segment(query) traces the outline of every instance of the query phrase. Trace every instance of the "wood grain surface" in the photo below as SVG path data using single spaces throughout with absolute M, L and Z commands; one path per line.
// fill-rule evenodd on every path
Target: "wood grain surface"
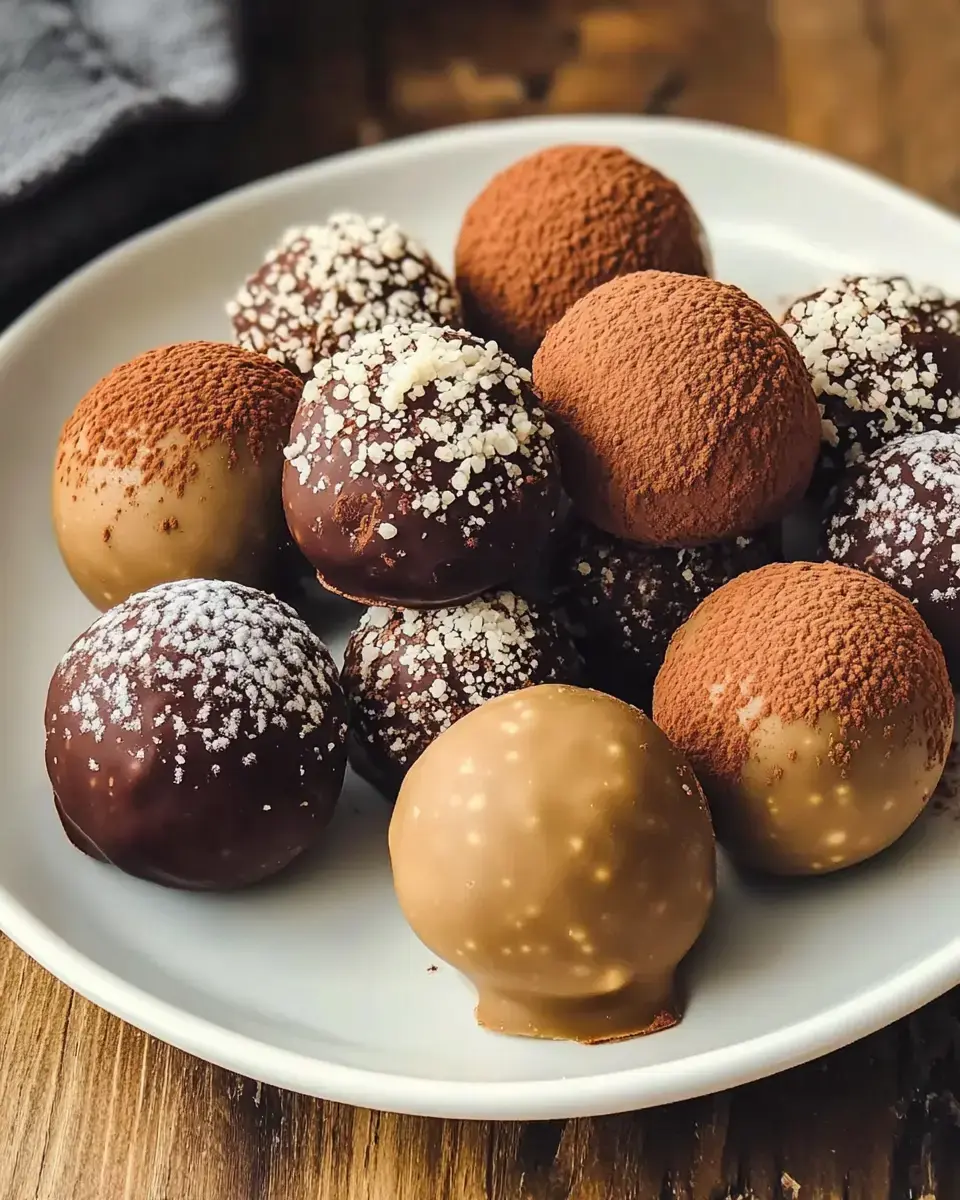
M 949 1200 L 960 1195 L 960 996 L 955 993 L 900 1024 L 820 1062 L 735 1091 L 673 1107 L 617 1117 L 520 1125 L 442 1122 L 358 1111 L 277 1091 L 207 1065 L 141 1034 L 70 993 L 7 941 L 0 943 L 0 1200 L 642 1200 L 715 1200 L 726 1197 L 790 1200 Z M 250 94 L 224 133 L 222 184 L 237 182 L 348 146 L 445 123 L 534 112 L 592 110 L 666 112 L 718 119 L 787 135 L 862 163 L 960 210 L 960 0 L 512 0 L 249 0 Z

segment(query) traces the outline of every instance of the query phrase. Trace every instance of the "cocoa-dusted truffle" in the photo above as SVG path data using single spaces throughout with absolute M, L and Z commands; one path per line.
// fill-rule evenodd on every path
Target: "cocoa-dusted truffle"
M 460 305 L 454 286 L 426 250 L 385 217 L 365 218 L 350 212 L 333 214 L 325 224 L 291 228 L 227 307 L 239 343 L 248 349 L 259 351 L 307 377 L 317 361 L 346 348 L 357 334 L 406 321 L 458 326 L 462 323 Z
M 388 835 L 393 874 L 400 906 L 421 941 L 474 982 L 480 996 L 475 1016 L 482 1026 L 509 1034 L 599 1042 L 660 1030 L 680 1019 L 674 972 L 706 924 L 715 889 L 715 841 L 704 798 L 692 770 L 657 727 L 639 711 L 601 693 L 560 685 L 542 685 L 490 701 L 445 731 L 412 767 L 402 786 Z
M 572 304 L 600 284 L 616 276 L 650 268 L 699 275 L 710 274 L 709 259 L 702 228 L 689 202 L 675 183 L 617 147 L 566 145 L 544 149 L 519 161 L 494 177 L 470 206 L 463 221 L 456 250 L 456 278 L 463 297 L 467 325 L 476 332 L 495 339 L 528 365 L 549 327 L 559 320 Z
M 855 464 L 874 449 L 893 438 L 926 430 L 951 430 L 960 425 L 960 305 L 935 288 L 916 286 L 903 277 L 848 277 L 797 301 L 784 318 L 783 327 L 796 345 L 810 373 L 822 418 L 822 466 L 825 484 L 844 466 Z
M 261 592 L 234 583 L 192 580 L 165 584 L 132 597 L 99 618 L 72 646 L 52 677 L 46 706 L 46 763 L 63 827 L 78 849 L 131 874 L 169 886 L 196 889 L 225 889 L 251 884 L 276 873 L 320 839 L 341 791 L 346 759 L 346 706 L 328 650 L 288 606 Z
M 953 731 L 954 703 L 942 651 L 910 602 L 874 577 L 835 564 L 797 563 L 770 565 L 735 579 L 708 597 L 673 637 L 654 689 L 654 719 L 690 760 L 706 792 L 722 844 L 743 864 L 780 874 L 814 874 L 836 870 L 867 859 L 895 841 L 923 810 L 941 775 Z
M 192 577 L 226 578 L 251 584 L 269 583 L 285 533 L 280 493 L 283 452 L 301 389 L 297 376 L 263 357 L 223 343 L 189 342 L 152 350 L 112 370 L 85 395 L 61 432 L 55 463 L 52 496 L 55 531 L 63 558 L 76 583 L 95 606 L 104 609 L 161 581 Z
M 960 435 L 930 432 L 901 438 L 875 451 L 846 478 L 835 500 L 827 527 L 827 551 L 833 561 L 870 572 L 912 600 L 943 648 L 954 680 L 960 680 Z
M 780 555 L 776 535 L 770 530 L 755 538 L 744 537 L 694 548 L 647 548 L 611 537 L 585 522 L 573 520 L 562 535 L 553 568 L 556 587 L 555 604 L 582 653 L 590 683 L 641 707 L 648 706 L 654 679 L 663 659 L 670 637 L 706 596 L 737 575 L 771 562 Z
M 706 279 L 649 271 L 621 277 L 596 289 L 573 307 L 548 333 L 534 363 L 534 380 L 546 408 L 556 418 L 565 486 L 582 516 L 616 537 L 652 545 L 696 545 L 747 534 L 778 519 L 805 492 L 819 448 L 819 418 L 809 379 L 797 351 L 770 315 L 738 288 Z
M 407 770 L 440 733 L 472 709 L 497 696 L 535 684 L 551 682 L 579 682 L 582 667 L 575 646 L 550 617 L 514 593 L 503 591 L 480 597 L 460 607 L 425 610 L 369 608 L 347 643 L 342 680 L 351 708 L 351 727 L 357 768 L 390 794 L 395 791 Z
M 358 337 L 346 351 L 320 363 L 306 386 L 292 429 L 283 484 L 288 527 L 325 587 L 363 603 L 403 607 L 441 606 L 464 600 L 516 577 L 547 537 L 559 502 L 559 474 L 552 430 L 529 387 L 529 375 L 496 347 L 466 333 L 425 326 L 391 327 Z

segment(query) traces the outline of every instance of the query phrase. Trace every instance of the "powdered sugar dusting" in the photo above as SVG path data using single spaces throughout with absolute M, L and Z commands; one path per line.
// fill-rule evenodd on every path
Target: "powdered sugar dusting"
M 919 593 L 932 604 L 955 604 L 960 598 L 960 436 L 930 432 L 897 440 L 872 454 L 841 491 L 828 527 L 828 550 L 833 560 L 859 566 L 866 558 L 869 571 L 909 595 Z
M 58 711 L 65 739 L 74 733 L 91 735 L 97 744 L 117 731 L 171 746 L 170 763 L 176 782 L 182 779 L 188 739 L 197 737 L 218 771 L 216 759 L 241 742 L 254 741 L 272 728 L 295 731 L 302 740 L 323 726 L 337 673 L 326 648 L 289 606 L 255 589 L 224 581 L 192 580 L 164 584 L 132 597 L 100 617 L 66 654 L 57 671 L 65 701 Z M 251 752 L 242 757 L 243 766 L 254 765 L 257 756 Z M 133 756 L 142 758 L 142 750 L 131 750 Z
M 804 358 L 820 405 L 823 442 L 841 452 L 847 464 L 859 462 L 874 446 L 899 434 L 920 432 L 931 427 L 947 428 L 960 420 L 960 397 L 954 372 L 945 371 L 936 340 L 938 334 L 960 335 L 960 309 L 935 288 L 915 286 L 903 277 L 847 278 L 795 303 L 784 320 L 784 328 Z
M 452 283 L 421 245 L 384 217 L 366 219 L 352 212 L 334 213 L 325 224 L 291 228 L 227 307 L 241 345 L 308 373 L 318 359 L 346 348 L 357 333 L 406 321 L 459 324 L 461 307 Z

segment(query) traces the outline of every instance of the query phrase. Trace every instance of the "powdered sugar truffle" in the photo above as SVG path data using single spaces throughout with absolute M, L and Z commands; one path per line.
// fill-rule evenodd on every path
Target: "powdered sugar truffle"
M 879 445 L 903 435 L 931 429 L 948 431 L 960 424 L 960 306 L 936 288 L 915 285 L 903 277 L 848 277 L 794 303 L 782 325 L 806 361 L 821 412 L 825 465 L 854 465 Z
M 578 682 L 581 672 L 580 658 L 571 641 L 544 612 L 512 592 L 502 591 L 477 598 L 464 606 L 426 610 L 370 608 L 350 638 L 345 652 L 343 682 L 351 711 L 351 726 L 358 768 L 390 792 L 398 785 L 406 771 L 440 733 L 472 709 L 496 696 L 542 682 Z
M 284 502 L 290 531 L 326 587 L 363 602 L 420 607 L 462 601 L 514 577 L 548 535 L 560 496 L 553 430 L 529 386 L 530 376 L 494 344 L 462 332 L 415 324 L 389 327 L 357 337 L 346 351 L 318 364 L 294 419 L 284 475 Z
M 423 322 L 457 326 L 461 323 L 460 304 L 454 286 L 428 252 L 394 223 L 379 215 L 368 219 L 351 212 L 337 212 L 325 224 L 291 227 L 257 272 L 251 276 L 226 308 L 241 346 L 263 353 L 306 376 L 318 360 L 347 348 L 356 335 L 390 323 Z
M 47 764 L 61 818 L 70 837 L 82 849 L 133 874 L 173 886 L 207 888 L 240 886 L 274 874 L 320 837 L 341 789 L 345 762 L 346 709 L 336 670 L 326 647 L 285 603 L 255 589 L 223 581 L 190 580 L 166 584 L 133 596 L 98 619 L 73 645 L 55 671 L 46 702 Z
M 960 434 L 928 432 L 896 440 L 874 452 L 849 476 L 834 499 L 827 527 L 827 553 L 834 561 L 875 574 L 911 600 L 943 647 L 955 684 L 960 680 Z

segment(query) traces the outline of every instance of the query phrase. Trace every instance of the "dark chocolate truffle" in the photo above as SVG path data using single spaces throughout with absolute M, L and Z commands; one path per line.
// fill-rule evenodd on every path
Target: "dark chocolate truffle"
M 270 585 L 283 544 L 288 543 L 280 495 L 284 448 L 302 388 L 296 375 L 263 357 L 230 345 L 192 341 L 152 350 L 112 370 L 85 395 L 61 432 L 55 463 L 52 496 L 54 525 L 62 556 L 75 582 L 93 604 L 102 610 L 160 582 L 193 577 L 223 578 L 254 585 Z
M 535 359 L 534 380 L 545 407 L 556 420 L 565 485 L 581 516 L 616 537 L 650 545 L 697 545 L 744 535 L 774 522 L 801 498 L 809 482 L 819 446 L 819 416 L 809 380 L 796 348 L 770 315 L 738 288 L 708 279 L 648 271 L 613 279 L 578 302 L 548 333 Z
M 586 663 L 586 677 L 592 685 L 641 707 L 648 706 L 653 683 L 672 635 L 707 595 L 738 575 L 771 562 L 778 557 L 777 537 L 772 532 L 694 548 L 647 548 L 611 537 L 584 522 L 572 521 L 562 536 L 553 567 L 556 589 L 554 602 L 563 626 L 571 631 Z
M 902 435 L 930 430 L 952 430 L 960 423 L 960 306 L 935 288 L 915 286 L 903 277 L 849 277 L 795 302 L 784 319 L 784 328 L 797 347 L 809 371 L 822 417 L 822 466 L 825 483 L 845 465 L 854 464 L 882 444 Z
M 470 206 L 463 221 L 456 250 L 456 278 L 463 297 L 467 325 L 480 334 L 494 338 L 521 362 L 529 365 L 548 328 L 560 319 L 572 304 L 600 284 L 620 275 L 651 268 L 697 275 L 710 274 L 709 258 L 701 225 L 681 189 L 661 173 L 614 146 L 564 145 L 545 149 L 519 161 L 494 177 Z
M 898 839 L 925 807 L 942 773 L 953 731 L 954 701 L 941 649 L 910 602 L 872 576 L 830 563 L 774 564 L 738 577 L 708 597 L 673 637 L 654 689 L 654 719 L 689 759 L 708 796 L 720 841 L 741 864 L 778 874 L 800 875 L 830 872 L 867 859 Z
M 476 1014 L 479 1024 L 502 1033 L 601 1042 L 664 1029 L 680 1019 L 674 972 L 703 929 L 715 892 L 715 846 L 710 817 L 694 773 L 660 730 L 638 710 L 599 692 L 548 684 L 500 697 L 475 710 L 444 732 L 412 767 L 403 784 L 388 832 L 393 875 L 401 908 L 421 941 L 474 982 L 480 995 Z
M 317 361 L 346 348 L 358 333 L 407 322 L 460 326 L 461 306 L 453 284 L 421 245 L 384 217 L 364 218 L 353 213 L 336 213 L 325 224 L 291 228 L 226 308 L 240 344 L 308 376 Z
M 329 652 L 291 609 L 267 594 L 234 583 L 191 580 L 165 584 L 131 598 L 102 616 L 74 644 L 53 675 L 46 706 L 46 762 L 60 818 L 69 837 L 79 849 L 130 874 L 175 888 L 232 889 L 270 877 L 320 840 L 340 793 L 346 763 L 346 705 Z
M 849 474 L 834 500 L 827 528 L 827 551 L 832 560 L 876 575 L 910 599 L 942 646 L 954 681 L 960 680 L 960 435 L 930 432 L 901 438 L 874 452 Z
M 346 351 L 320 363 L 306 387 L 292 429 L 282 484 L 289 529 L 325 587 L 362 603 L 402 607 L 441 606 L 461 601 L 515 578 L 548 536 L 559 501 L 559 474 L 552 431 L 529 385 L 529 375 L 491 343 L 466 333 L 425 326 L 391 327 L 358 337 Z
M 407 770 L 441 732 L 474 708 L 499 695 L 539 683 L 580 681 L 582 663 L 572 642 L 549 617 L 514 593 L 503 591 L 478 598 L 461 607 L 425 610 L 369 608 L 347 643 L 342 681 L 351 709 L 351 733 L 356 749 L 355 766 L 389 794 L 395 792 Z

